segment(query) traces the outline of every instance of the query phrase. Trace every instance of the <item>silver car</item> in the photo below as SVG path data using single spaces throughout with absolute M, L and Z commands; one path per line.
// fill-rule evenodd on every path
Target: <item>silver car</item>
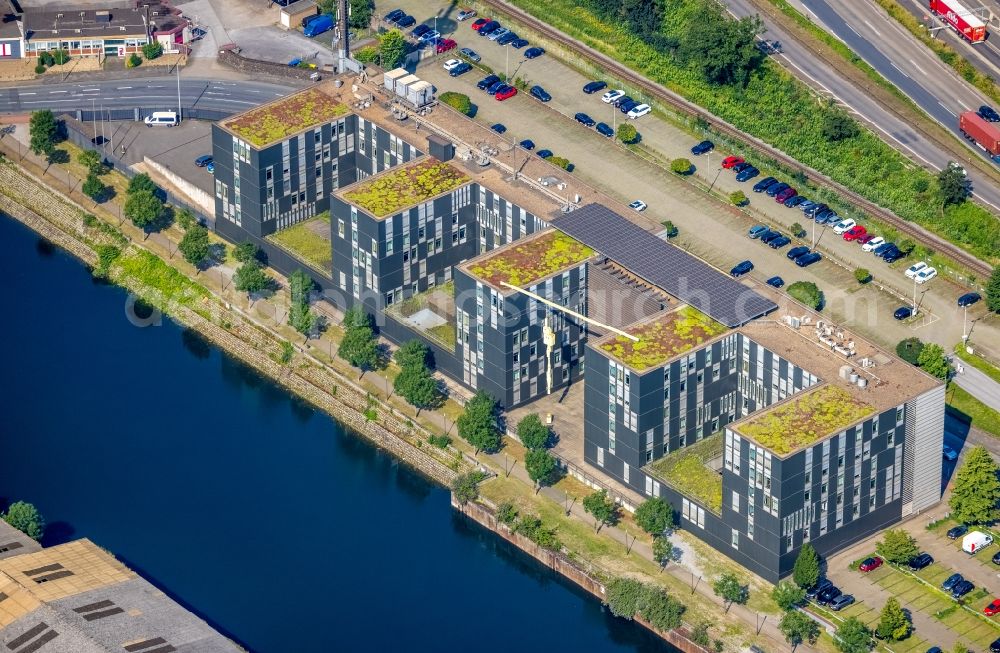
M 492 41 L 496 41 L 502 37 L 510 33 L 511 30 L 505 28 L 501 28 L 494 31 L 487 36 L 488 39 Z
M 469 60 L 473 62 L 477 63 L 481 61 L 481 56 L 470 48 L 461 48 L 459 51 L 460 54 Z

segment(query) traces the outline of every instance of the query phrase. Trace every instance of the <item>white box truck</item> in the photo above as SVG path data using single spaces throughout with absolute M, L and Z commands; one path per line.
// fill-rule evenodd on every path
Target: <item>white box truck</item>
M 965 552 L 971 555 L 992 544 L 993 538 L 989 535 L 978 531 L 974 531 L 963 537 L 962 547 Z

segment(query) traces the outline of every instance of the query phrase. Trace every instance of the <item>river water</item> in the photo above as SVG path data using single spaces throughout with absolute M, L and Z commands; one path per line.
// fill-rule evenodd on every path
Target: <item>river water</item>
M 0 279 L 6 280 L 1 328 L 4 367 L 0 407 L 0 506 L 21 498 L 35 503 L 49 522 L 45 545 L 87 536 L 224 633 L 255 653 L 305 653 L 339 651 L 586 651 L 590 653 L 670 650 L 666 645 L 639 626 L 612 617 L 595 599 L 450 509 L 447 492 L 355 436 L 168 319 L 141 329 L 125 318 L 126 292 L 93 280 L 84 266 L 4 215 L 0 219 Z

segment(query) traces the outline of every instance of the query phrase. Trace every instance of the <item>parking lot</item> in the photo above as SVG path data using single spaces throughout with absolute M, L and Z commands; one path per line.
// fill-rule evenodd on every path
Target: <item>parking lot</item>
M 211 124 L 201 121 L 190 120 L 175 127 L 161 127 L 147 128 L 142 122 L 123 122 L 107 123 L 106 136 L 113 140 L 116 156 L 121 157 L 121 146 L 125 147 L 124 160 L 130 165 L 141 163 L 146 156 L 164 166 L 210 195 L 214 195 L 214 178 L 205 167 L 196 167 L 194 161 L 200 156 L 212 153 L 211 140 Z
M 641 136 L 641 149 L 637 154 L 573 121 L 572 116 L 581 111 L 612 126 L 622 121 L 623 115 L 600 100 L 601 93 L 586 95 L 580 90 L 591 78 L 548 54 L 526 61 L 522 50 L 504 47 L 479 36 L 469 27 L 472 21 L 455 22 L 458 6 L 404 0 L 378 8 L 382 13 L 398 7 L 433 27 L 457 41 L 459 47 L 472 47 L 490 68 L 544 87 L 553 99 L 544 105 L 523 92 L 505 102 L 497 102 L 474 87 L 486 73 L 476 70 L 452 79 L 440 64 L 456 55 L 452 51 L 423 61 L 417 74 L 433 83 L 441 91 L 453 90 L 467 94 L 477 106 L 476 119 L 488 124 L 501 123 L 508 127 L 505 137 L 514 142 L 527 138 L 574 163 L 574 175 L 625 202 L 642 198 L 650 207 L 645 213 L 653 223 L 671 219 L 680 229 L 678 243 L 726 271 L 744 257 L 752 260 L 756 268 L 750 276 L 758 282 L 778 274 L 789 284 L 798 280 L 814 281 L 825 293 L 824 314 L 890 347 L 903 338 L 915 336 L 949 346 L 962 337 L 962 314 L 954 300 L 965 289 L 942 276 L 915 289 L 922 315 L 904 323 L 893 320 L 894 309 L 913 301 L 915 285 L 901 273 L 913 262 L 904 259 L 891 267 L 825 228 L 815 227 L 816 240 L 829 260 L 831 252 L 841 265 L 826 260 L 803 271 L 782 255 L 797 244 L 811 245 L 813 224 L 798 210 L 778 205 L 772 198 L 750 191 L 755 180 L 741 184 L 719 166 L 726 153 L 718 149 L 698 158 L 689 151 L 698 139 L 655 112 L 634 122 Z M 741 239 L 753 224 L 768 224 L 785 232 L 796 221 L 808 230 L 805 238 L 777 251 Z M 978 318 L 977 341 L 1000 352 L 1000 333 L 979 304 L 968 311 L 970 320 Z M 642 155 L 661 162 L 680 157 L 690 158 L 696 166 L 693 185 L 642 159 Z M 751 200 L 746 213 L 706 196 L 704 189 L 710 187 L 725 194 L 742 189 Z M 863 287 L 853 279 L 854 268 L 868 268 L 874 276 L 873 283 Z M 531 41 L 533 34 L 514 29 Z

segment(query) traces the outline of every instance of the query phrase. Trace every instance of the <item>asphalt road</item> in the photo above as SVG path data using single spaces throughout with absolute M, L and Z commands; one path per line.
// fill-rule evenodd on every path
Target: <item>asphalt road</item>
M 175 78 L 158 77 L 150 79 L 137 79 L 23 86 L 0 90 L 0 112 L 19 113 L 42 109 L 63 110 L 88 109 L 92 106 L 108 108 L 151 108 L 168 110 L 176 108 L 178 100 L 178 86 Z M 287 94 L 293 87 L 252 81 L 232 82 L 197 79 L 182 79 L 180 83 L 180 99 L 182 107 L 230 112 L 242 111 Z
M 823 0 L 791 0 L 795 7 L 842 41 L 929 115 L 962 139 L 957 124 L 957 114 L 989 103 L 987 99 L 942 62 L 927 47 L 920 43 L 879 8 L 866 0 L 843 0 L 836 4 Z M 815 77 L 857 113 L 921 159 L 937 168 L 943 167 L 949 157 L 941 152 L 933 154 L 934 147 L 913 136 L 912 130 L 899 131 L 898 124 L 887 111 L 873 110 L 874 102 L 866 98 L 863 90 L 821 74 Z M 1000 188 L 988 181 L 971 174 L 974 194 L 979 200 L 1000 211 Z M 822 67 L 806 55 L 796 56 L 791 39 L 781 39 L 769 24 L 767 37 L 782 40 L 787 60 L 792 67 Z M 750 0 L 731 0 L 731 4 L 748 8 Z M 970 144 L 968 149 L 985 158 L 985 154 Z

